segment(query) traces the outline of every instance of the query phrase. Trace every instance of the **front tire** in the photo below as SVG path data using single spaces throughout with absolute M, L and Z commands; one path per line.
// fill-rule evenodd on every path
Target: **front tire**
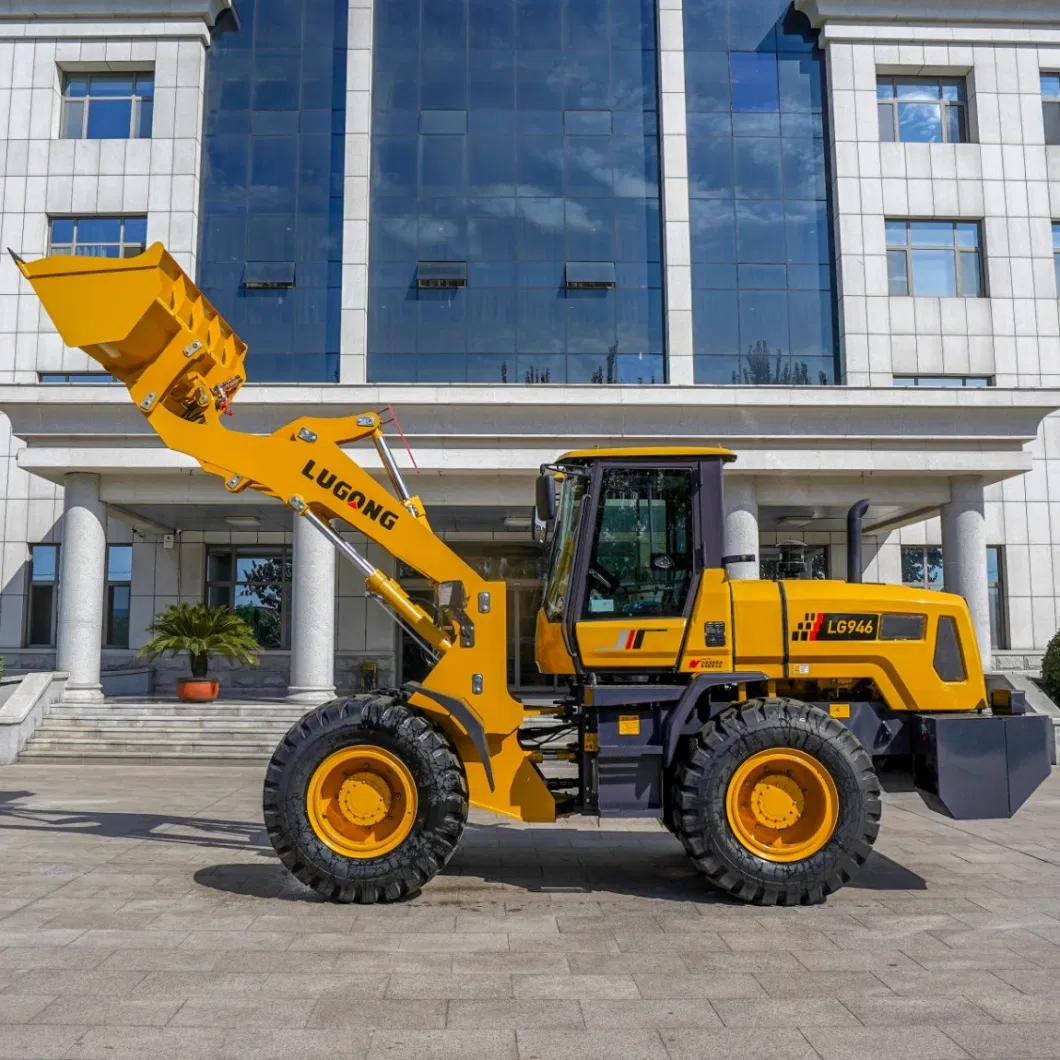
M 816 904 L 849 881 L 867 859 L 878 832 L 881 809 L 879 784 L 869 755 L 850 731 L 822 710 L 793 700 L 764 699 L 731 708 L 704 726 L 676 771 L 673 790 L 674 830 L 697 867 L 712 884 L 736 898 L 761 905 Z
M 331 901 L 368 903 L 395 901 L 419 889 L 445 866 L 454 853 L 468 814 L 467 785 L 462 765 L 441 731 L 389 695 L 367 695 L 332 701 L 311 712 L 294 725 L 277 748 L 267 770 L 263 799 L 265 825 L 274 848 L 287 869 L 299 880 Z

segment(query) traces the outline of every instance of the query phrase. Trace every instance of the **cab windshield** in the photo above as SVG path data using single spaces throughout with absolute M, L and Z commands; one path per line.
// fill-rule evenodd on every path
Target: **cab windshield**
M 563 612 L 568 591 L 575 540 L 575 531 L 581 506 L 586 490 L 588 480 L 581 475 L 565 477 L 557 513 L 544 598 L 544 606 L 547 618 L 551 621 L 556 620 Z

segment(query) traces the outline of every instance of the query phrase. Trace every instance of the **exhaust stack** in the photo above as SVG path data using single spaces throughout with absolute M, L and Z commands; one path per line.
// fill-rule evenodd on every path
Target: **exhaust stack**
M 849 510 L 847 516 L 847 582 L 854 584 L 862 583 L 862 521 L 870 503 L 867 499 L 863 499 L 856 502 Z

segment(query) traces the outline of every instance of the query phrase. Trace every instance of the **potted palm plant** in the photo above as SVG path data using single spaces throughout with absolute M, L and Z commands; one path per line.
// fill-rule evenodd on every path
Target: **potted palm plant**
M 220 681 L 207 675 L 211 656 L 219 656 L 244 665 L 257 665 L 260 648 L 254 632 L 244 619 L 223 607 L 209 607 L 205 605 L 181 603 L 169 606 L 157 615 L 149 627 L 152 639 L 140 649 L 139 655 L 151 661 L 163 655 L 175 656 L 187 652 L 192 676 L 178 678 L 176 689 L 180 700 L 191 702 L 210 702 L 219 695 Z

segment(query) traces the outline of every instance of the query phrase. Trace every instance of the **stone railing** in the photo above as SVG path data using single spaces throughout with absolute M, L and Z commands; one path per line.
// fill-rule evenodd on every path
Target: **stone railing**
M 0 679 L 0 766 L 16 762 L 19 754 L 42 721 L 53 703 L 60 699 L 65 689 L 67 674 L 59 672 L 37 672 L 14 677 Z

